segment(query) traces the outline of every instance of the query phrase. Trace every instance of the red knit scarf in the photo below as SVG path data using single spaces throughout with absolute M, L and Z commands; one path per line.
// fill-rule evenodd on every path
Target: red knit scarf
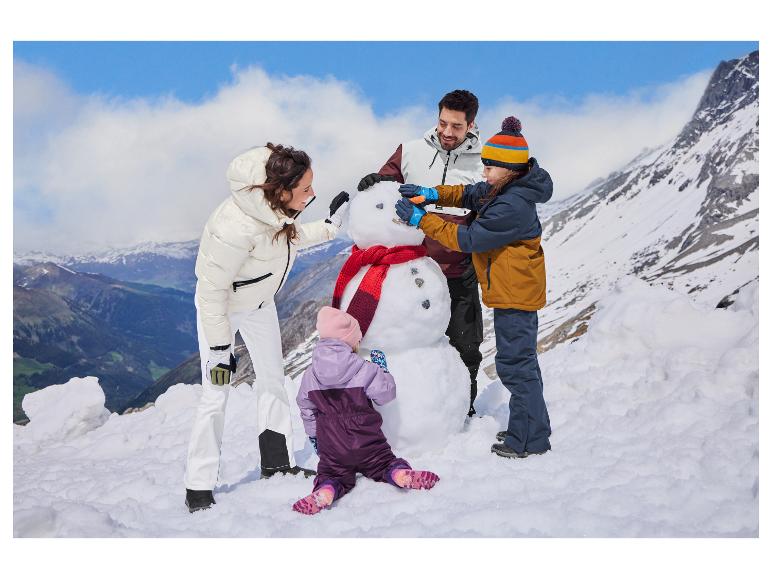
M 380 297 L 382 285 L 386 277 L 390 265 L 404 263 L 427 255 L 427 250 L 423 245 L 413 246 L 397 246 L 393 247 L 375 246 L 363 250 L 354 245 L 352 249 L 352 253 L 341 269 L 333 293 L 332 307 L 339 308 L 344 291 L 348 284 L 364 265 L 372 265 L 361 281 L 347 309 L 348 313 L 358 320 L 362 334 L 364 337 L 375 314 Z

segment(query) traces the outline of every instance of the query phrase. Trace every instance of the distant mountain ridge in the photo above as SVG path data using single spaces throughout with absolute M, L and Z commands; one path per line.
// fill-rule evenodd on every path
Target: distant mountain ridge
M 194 266 L 198 248 L 198 239 L 193 241 L 162 243 L 150 242 L 127 248 L 113 249 L 73 256 L 54 255 L 42 252 L 32 252 L 14 255 L 14 262 L 20 265 L 28 265 L 44 262 L 54 263 L 78 272 L 100 274 L 125 281 L 150 284 L 178 289 L 190 293 L 194 292 L 196 280 L 194 272 Z
M 14 354 L 14 419 L 21 419 L 20 398 L 29 390 L 66 381 L 71 377 L 93 375 L 99 377 L 106 394 L 108 409 L 121 412 L 127 402 L 170 368 L 175 367 L 196 349 L 195 316 L 191 295 L 174 289 L 120 281 L 97 274 L 80 273 L 53 263 L 40 263 L 31 265 L 14 265 L 14 299 L 13 322 Z

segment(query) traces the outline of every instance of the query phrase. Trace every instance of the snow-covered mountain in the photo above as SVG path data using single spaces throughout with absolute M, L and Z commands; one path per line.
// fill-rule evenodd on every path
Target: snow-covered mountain
M 758 277 L 759 133 L 759 55 L 756 51 L 743 58 L 718 65 L 691 120 L 672 141 L 646 151 L 622 169 L 573 199 L 573 203 L 543 220 L 543 236 L 548 278 L 548 306 L 540 312 L 540 334 L 542 351 L 584 330 L 594 308 L 593 304 L 623 277 L 629 275 L 685 293 L 698 303 L 715 306 L 725 296 Z
M 150 284 L 173 288 L 192 293 L 195 287 L 194 265 L 198 247 L 198 240 L 162 243 L 148 242 L 126 248 L 113 248 L 99 252 L 94 252 L 77 255 L 57 255 L 41 252 L 18 253 L 14 255 L 14 264 L 25 265 L 47 262 L 55 263 L 79 272 L 100 274 L 124 281 Z

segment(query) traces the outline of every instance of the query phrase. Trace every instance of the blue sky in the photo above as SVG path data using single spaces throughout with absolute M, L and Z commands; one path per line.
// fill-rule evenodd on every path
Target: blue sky
M 272 141 L 306 149 L 314 162 L 314 186 L 319 198 L 307 214 L 308 220 L 326 216 L 325 207 L 338 190 L 353 191 L 362 175 L 378 170 L 400 143 L 417 138 L 437 123 L 436 103 L 449 89 L 466 88 L 476 93 L 482 103 L 477 120 L 483 139 L 498 131 L 504 116 L 519 116 L 532 153 L 554 178 L 556 202 L 582 190 L 587 184 L 625 165 L 646 147 L 656 147 L 675 137 L 691 116 L 718 62 L 741 57 L 759 46 L 753 42 L 467 42 L 259 42 L 15 42 L 14 47 L 14 249 L 77 252 L 132 245 L 144 241 L 183 241 L 197 238 L 208 215 L 229 192 L 223 174 L 231 158 L 248 147 Z
M 231 78 L 231 65 L 241 68 L 257 64 L 271 75 L 297 75 L 330 76 L 356 84 L 377 114 L 388 114 L 407 106 L 432 106 L 444 92 L 461 87 L 474 91 L 483 105 L 494 102 L 503 95 L 513 95 L 519 99 L 558 98 L 577 103 L 586 93 L 623 94 L 633 89 L 670 82 L 758 49 L 758 42 L 270 42 L 93 42 L 14 42 L 14 57 L 52 70 L 79 93 L 100 93 L 130 98 L 172 94 L 186 102 L 199 102 L 209 97 Z

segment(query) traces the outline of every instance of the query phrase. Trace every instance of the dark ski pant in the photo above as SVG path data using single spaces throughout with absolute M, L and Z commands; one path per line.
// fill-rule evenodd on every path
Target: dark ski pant
M 508 426 L 505 444 L 518 452 L 540 452 L 550 449 L 549 437 L 551 433 L 549 417 L 543 395 L 543 384 L 536 351 L 538 320 L 537 312 L 514 309 L 496 309 L 494 311 L 494 323 L 497 351 L 495 359 L 497 372 L 503 384 L 510 393 Z
M 451 301 L 451 316 L 446 334 L 449 338 L 450 343 L 459 353 L 470 374 L 470 407 L 472 406 L 477 394 L 477 375 L 482 358 L 480 347 L 483 340 L 483 332 L 482 315 L 477 280 L 472 266 L 462 277 L 447 279 Z
M 355 486 L 355 480 L 357 472 L 377 482 L 386 482 L 396 486 L 391 477 L 391 472 L 397 468 L 411 469 L 409 462 L 394 455 L 385 437 L 380 433 L 380 440 L 366 439 L 359 442 L 356 436 L 334 436 L 334 440 L 327 440 L 326 433 L 318 432 L 317 442 L 319 451 L 319 461 L 313 489 L 315 491 L 325 484 L 330 484 L 335 490 L 334 500 L 338 500 Z M 349 438 L 352 445 L 344 450 L 336 443 Z

